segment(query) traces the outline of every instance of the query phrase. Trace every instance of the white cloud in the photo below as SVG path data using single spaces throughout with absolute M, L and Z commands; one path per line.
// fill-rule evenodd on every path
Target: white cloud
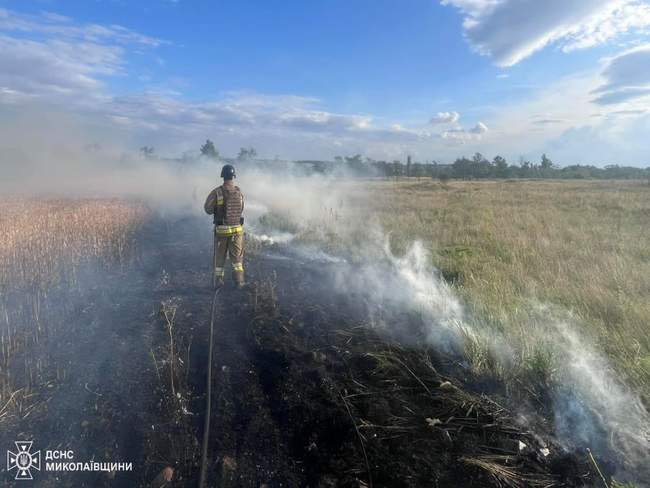
M 649 111 L 648 110 L 640 109 L 632 109 L 628 110 L 619 110 L 611 112 L 607 115 L 614 116 L 635 116 L 645 114 Z
M 206 137 L 214 138 L 224 151 L 234 151 L 241 144 L 256 144 L 260 150 L 289 157 L 326 157 L 333 152 L 360 152 L 377 157 L 398 157 L 408 151 L 416 153 L 418 147 L 430 154 L 444 135 L 431 131 L 425 123 L 415 127 L 390 120 L 377 123 L 368 114 L 338 113 L 324 110 L 319 100 L 312 97 L 285 95 L 279 96 L 245 92 L 232 92 L 213 100 L 189 101 L 177 90 L 162 86 L 143 92 L 116 96 L 110 91 L 109 78 L 119 76 L 129 77 L 127 58 L 131 49 L 140 49 L 143 45 L 154 47 L 161 43 L 157 40 L 117 26 L 79 25 L 71 19 L 54 14 L 24 15 L 0 9 L 0 104 L 11 105 L 34 112 L 40 109 L 59 111 L 83 117 L 89 126 L 101 127 L 100 133 L 137 140 L 136 144 L 153 143 L 162 149 L 190 145 Z M 451 140 L 460 141 L 462 133 L 476 141 L 485 130 L 480 125 L 466 131 L 458 125 L 458 112 L 440 112 L 431 122 L 449 124 L 460 133 Z
M 125 45 L 130 44 L 137 44 L 155 47 L 167 42 L 159 39 L 141 34 L 119 25 L 104 26 L 96 24 L 76 24 L 68 17 L 53 13 L 43 12 L 37 15 L 23 14 L 0 8 L 0 31 L 10 32 L 39 34 L 94 43 L 99 42 L 108 42 Z
M 484 123 L 479 121 L 474 127 L 468 128 L 463 128 L 459 123 L 460 116 L 458 112 L 453 111 L 451 112 L 440 112 L 429 121 L 431 125 L 448 125 L 452 126 L 439 134 L 435 134 L 436 137 L 440 137 L 450 142 L 466 143 L 472 141 L 480 141 L 483 135 L 488 132 L 488 128 Z
M 564 123 L 565 121 L 561 119 L 537 119 L 532 121 L 532 124 L 540 126 L 544 126 Z
M 454 112 L 438 112 L 437 115 L 431 118 L 430 122 L 432 125 L 445 124 L 455 124 L 459 120 L 460 116 L 458 112 L 452 111 Z
M 650 5 L 640 0 L 441 0 L 442 5 L 450 5 L 460 9 L 464 15 L 463 25 L 466 38 L 477 52 L 483 55 L 491 56 L 499 66 L 511 66 L 550 44 L 557 43 L 566 51 L 591 47 L 611 40 L 620 35 L 630 31 L 650 26 Z
M 624 52 L 607 60 L 602 75 L 604 83 L 593 92 L 598 95 L 594 102 L 601 105 L 617 104 L 650 95 L 650 44 L 646 44 Z
M 599 165 L 613 163 L 645 166 L 649 164 L 644 133 L 650 126 L 650 113 L 647 109 L 650 105 L 641 100 L 611 109 L 606 106 L 598 107 L 593 104 L 593 93 L 602 83 L 597 70 L 575 74 L 559 79 L 526 99 L 499 106 L 493 115 L 487 120 L 490 130 L 481 141 L 480 151 L 484 154 L 499 154 L 514 162 L 521 156 L 533 160 L 545 153 L 560 165 L 579 163 Z
M 469 129 L 469 132 L 475 134 L 483 134 L 487 132 L 488 132 L 488 128 L 484 123 L 480 122 L 478 122 L 476 126 L 471 129 Z
M 338 135 L 350 132 L 361 132 L 372 129 L 370 116 L 339 114 L 324 111 L 314 107 L 318 101 L 312 98 L 292 96 L 274 96 L 259 94 L 232 93 L 222 99 L 199 103 L 185 101 L 174 94 L 164 93 L 146 93 L 124 97 L 116 97 L 104 103 L 104 109 L 122 118 L 123 123 L 129 122 L 135 127 L 149 126 L 150 121 L 154 121 L 157 129 L 177 132 L 216 131 L 235 129 L 241 133 L 250 134 L 282 130 L 304 132 L 317 132 L 323 134 Z
M 596 161 L 601 164 L 641 165 L 645 166 L 650 164 L 647 151 L 647 135 L 650 131 L 650 115 L 644 114 L 622 118 L 606 117 L 601 124 L 587 124 L 568 129 L 556 138 L 546 142 L 545 150 L 556 160 L 560 160 L 564 164 L 592 164 Z
M 279 115 L 278 122 L 293 128 L 304 130 L 327 130 L 337 132 L 354 129 L 364 129 L 370 127 L 372 119 L 369 117 L 357 115 L 349 115 L 335 114 L 322 111 L 300 109 L 302 110 L 289 110 Z
M 202 101 L 191 101 L 184 98 L 185 82 L 158 84 L 156 79 L 149 80 L 157 89 L 117 96 L 110 88 L 110 78 L 143 75 L 129 72 L 128 55 L 134 50 L 151 47 L 151 58 L 158 55 L 154 48 L 161 42 L 132 31 L 114 26 L 81 25 L 55 14 L 19 15 L 0 9 L 0 119 L 10 124 L 11 113 L 37 113 L 51 109 L 82 120 L 84 127 L 92 128 L 99 142 L 110 137 L 136 147 L 154 144 L 161 154 L 191 149 L 207 137 L 214 139 L 222 153 L 233 154 L 241 146 L 254 145 L 261 154 L 306 159 L 356 153 L 391 160 L 409 153 L 423 159 L 452 160 L 459 155 L 459 150 L 515 157 L 531 150 L 537 155 L 554 148 L 544 145 L 550 140 L 557 140 L 564 133 L 575 142 L 563 144 L 562 154 L 571 154 L 586 137 L 603 137 L 616 126 L 616 118 L 631 122 L 641 116 L 640 106 L 627 104 L 615 108 L 626 110 L 626 115 L 608 117 L 615 112 L 603 109 L 597 124 L 609 124 L 598 130 L 582 130 L 580 138 L 569 130 L 573 127 L 593 126 L 594 97 L 628 98 L 646 89 L 647 63 L 643 45 L 605 61 L 601 79 L 593 72 L 558 81 L 523 103 L 494 107 L 492 115 L 473 125 L 461 125 L 458 111 L 438 112 L 431 120 L 411 121 L 389 120 L 359 113 L 340 113 L 327 110 L 319 99 L 313 97 L 237 92 Z M 453 5 L 462 6 L 468 13 L 494 10 L 511 0 L 455 0 Z M 640 138 L 626 145 L 630 159 L 636 154 Z M 640 137 L 631 124 L 625 130 L 633 137 Z M 601 162 L 596 153 L 592 162 Z
M 613 2 L 609 9 L 605 8 L 598 14 L 592 16 L 577 29 L 567 35 L 563 48 L 565 52 L 592 47 L 606 42 L 622 34 L 632 31 L 641 31 L 650 25 L 650 5 L 641 1 L 619 1 Z
M 27 99 L 40 99 L 49 103 L 65 103 L 72 107 L 89 103 L 96 104 L 99 99 L 105 98 L 103 76 L 127 76 L 125 56 L 127 48 L 158 47 L 163 41 L 130 30 L 118 25 L 76 24 L 70 18 L 52 13 L 41 13 L 37 15 L 21 14 L 4 9 L 0 9 L 0 93 L 0 102 L 15 103 Z
M 101 89 L 102 85 L 98 75 L 114 75 L 121 72 L 123 64 L 121 51 L 119 47 L 88 43 L 72 43 L 61 40 L 53 40 L 49 42 L 43 42 L 0 36 L 0 87 L 26 96 L 49 97 L 60 99 L 75 99 L 81 92 L 86 98 Z
M 601 105 L 607 105 L 618 104 L 640 98 L 650 96 L 650 87 L 642 88 L 641 87 L 635 88 L 629 87 L 627 88 L 622 88 L 614 91 L 610 91 L 603 94 L 594 99 L 594 102 Z
M 457 128 L 459 129 L 453 129 L 443 132 L 442 137 L 445 139 L 454 140 L 462 142 L 476 141 L 481 139 L 481 136 L 488 132 L 488 127 L 482 122 L 478 122 L 475 126 L 469 129 Z

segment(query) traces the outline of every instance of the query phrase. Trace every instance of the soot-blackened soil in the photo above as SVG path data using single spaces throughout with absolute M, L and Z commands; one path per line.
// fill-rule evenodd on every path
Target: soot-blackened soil
M 565 454 L 557 445 L 531 432 L 494 396 L 481 395 L 480 383 L 462 370 L 454 360 L 420 346 L 403 344 L 366 326 L 365 313 L 352 296 L 332 288 L 328 272 L 337 265 L 299 260 L 287 250 L 259 250 L 245 259 L 250 287 L 242 292 L 227 286 L 217 295 L 213 362 L 212 409 L 207 470 L 209 487 L 406 487 L 589 486 L 594 477 L 583 458 Z M 210 286 L 211 239 L 209 222 L 187 220 L 154 222 L 142 231 L 140 257 L 131 269 L 109 271 L 76 308 L 68 311 L 71 330 L 84 333 L 71 336 L 59 353 L 69 358 L 69 374 L 46 390 L 29 417 L 17 417 L 2 434 L 3 440 L 34 439 L 41 449 L 73 449 L 78 460 L 132 461 L 131 473 L 37 474 L 34 486 L 148 487 L 166 465 L 175 468 L 173 481 L 154 485 L 181 488 L 198 486 L 205 406 L 209 324 L 213 291 Z M 397 314 L 393 320 L 410 320 L 407 314 Z
M 494 398 L 481 395 L 476 381 L 458 369 L 457 362 L 419 346 L 404 346 L 367 327 L 365 309 L 343 291 L 332 289 L 329 268 L 338 264 L 311 262 L 277 251 L 260 251 L 245 262 L 250 286 L 245 292 L 226 287 L 217 296 L 213 366 L 213 400 L 209 449 L 209 486 L 232 487 L 350 487 L 587 486 L 593 481 L 589 466 L 581 459 L 563 453 L 560 447 L 535 435 Z M 212 293 L 208 286 L 210 246 L 197 248 L 195 239 L 182 246 L 176 239 L 195 234 L 194 221 L 177 222 L 170 233 L 179 255 L 169 261 L 169 290 L 179 301 L 180 317 L 190 317 L 177 325 L 181 336 L 192 336 L 188 386 L 191 411 L 195 413 L 190 429 L 200 441 L 204 410 L 208 323 Z M 197 486 L 199 458 L 198 448 L 191 463 L 178 464 L 176 486 Z

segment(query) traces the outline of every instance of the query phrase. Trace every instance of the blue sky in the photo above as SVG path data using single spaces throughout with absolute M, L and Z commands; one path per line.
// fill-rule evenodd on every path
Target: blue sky
M 437 0 L 219 1 L 24 1 L 0 0 L 0 103 L 5 114 L 59 112 L 86 128 L 86 138 L 104 137 L 128 147 L 148 144 L 169 155 L 191 150 L 209 136 L 225 154 L 236 152 L 240 145 L 255 146 L 261 155 L 295 158 L 326 158 L 359 152 L 375 158 L 396 159 L 412 153 L 417 159 L 446 161 L 476 151 L 516 159 L 521 156 L 536 158 L 545 150 L 559 162 L 650 164 L 644 133 L 650 129 L 650 5 L 644 0 Z

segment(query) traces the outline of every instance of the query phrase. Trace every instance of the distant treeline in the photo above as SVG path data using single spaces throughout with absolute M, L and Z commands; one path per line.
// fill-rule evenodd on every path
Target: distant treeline
M 236 158 L 222 158 L 211 139 L 200 147 L 200 156 L 216 162 L 222 161 L 227 163 L 265 166 L 269 164 L 277 165 L 281 164 L 299 174 L 329 174 L 338 173 L 360 177 L 378 177 L 396 178 L 405 177 L 451 179 L 545 178 L 572 179 L 650 179 L 650 167 L 642 168 L 613 164 L 602 167 L 578 164 L 560 167 L 554 164 L 546 154 L 542 155 L 538 164 L 521 158 L 517 164 L 509 164 L 505 158 L 497 155 L 491 161 L 478 152 L 472 158 L 460 157 L 451 164 L 440 164 L 436 162 L 414 162 L 409 156 L 406 162 L 395 160 L 391 162 L 366 158 L 359 154 L 351 156 L 335 156 L 334 161 L 312 160 L 289 161 L 277 159 L 271 160 L 258 158 L 255 148 L 241 148 Z M 153 147 L 145 146 L 140 149 L 140 155 L 147 159 L 155 158 L 155 151 Z M 177 161 L 186 163 L 198 160 L 196 155 L 189 153 Z
M 396 178 L 403 177 L 450 179 L 540 178 L 579 179 L 650 179 L 650 167 L 644 168 L 614 165 L 599 167 L 580 164 L 558 167 L 544 154 L 538 164 L 522 159 L 516 164 L 509 164 L 504 157 L 497 156 L 491 161 L 478 152 L 472 158 L 462 157 L 450 164 L 412 162 L 410 158 L 404 163 L 400 161 L 379 161 L 357 155 L 345 157 L 336 157 L 334 162 L 320 161 L 300 161 L 296 163 L 309 164 L 313 172 L 330 173 L 344 168 L 350 174 L 361 177 L 380 176 Z

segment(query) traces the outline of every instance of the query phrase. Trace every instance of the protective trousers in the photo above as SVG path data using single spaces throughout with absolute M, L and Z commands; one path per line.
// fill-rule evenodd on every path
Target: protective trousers
M 223 283 L 224 277 L 224 268 L 227 256 L 229 255 L 233 271 L 233 279 L 237 285 L 242 285 L 244 281 L 243 256 L 244 252 L 244 233 L 240 232 L 225 236 L 218 234 L 215 229 L 213 266 L 214 270 L 214 286 L 219 285 Z

